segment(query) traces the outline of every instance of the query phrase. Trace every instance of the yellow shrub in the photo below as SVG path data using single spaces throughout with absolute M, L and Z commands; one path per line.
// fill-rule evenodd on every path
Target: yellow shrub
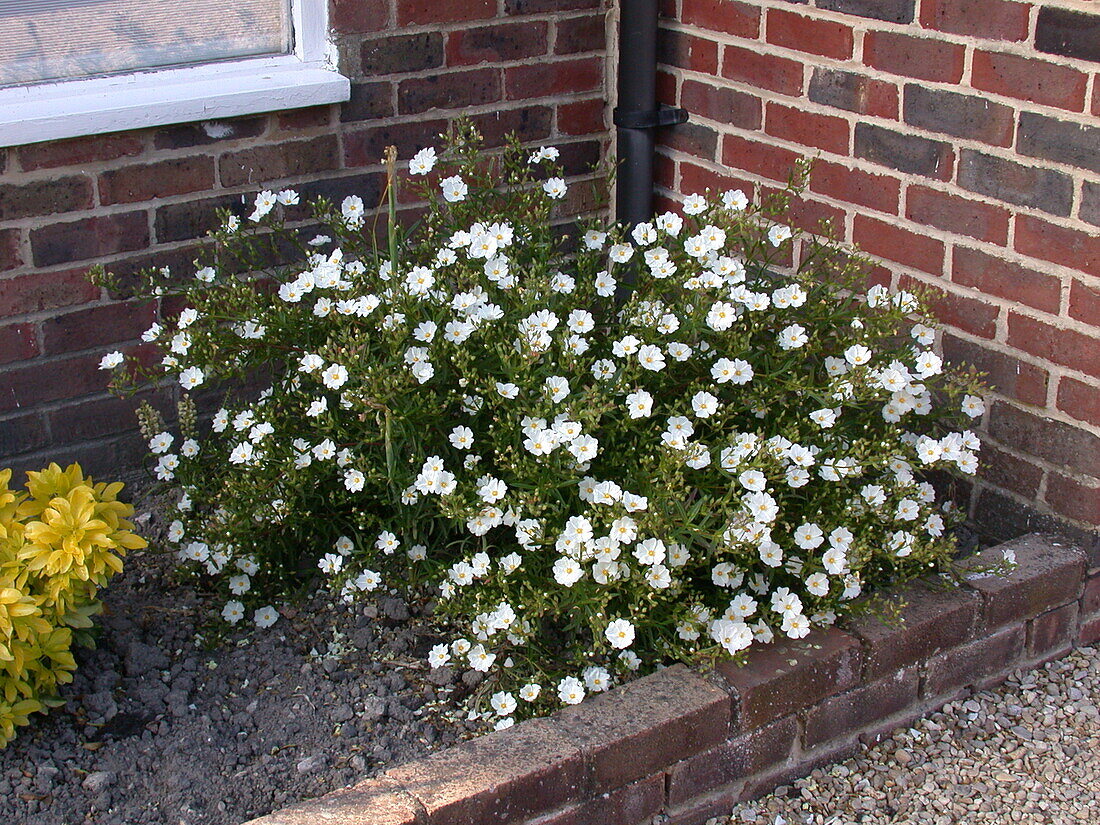
M 57 696 L 59 687 L 71 681 L 76 664 L 71 651 L 75 633 L 92 626 L 90 617 L 100 610 L 96 591 L 121 569 L 125 551 L 144 547 L 147 543 L 133 532 L 132 506 L 116 499 L 123 485 L 98 483 L 84 476 L 77 463 L 64 470 L 52 463 L 45 471 L 28 473 L 27 492 L 10 490 L 11 470 L 0 471 L 0 748 L 14 737 L 16 727 L 27 724 L 29 715 L 61 703 Z

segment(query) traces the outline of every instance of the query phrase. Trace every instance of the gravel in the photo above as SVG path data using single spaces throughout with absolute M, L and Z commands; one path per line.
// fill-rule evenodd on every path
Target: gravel
M 927 823 L 931 825 L 975 825 L 1013 823 L 1041 823 L 1045 825 L 1082 825 L 1100 822 L 1100 649 L 1082 648 L 1036 671 L 1015 672 L 1001 687 L 959 700 L 871 747 L 863 747 L 856 756 L 813 773 L 757 801 L 738 805 L 729 817 L 711 820 L 710 825 L 749 823 L 760 825 L 873 825 L 888 823 Z
M 221 605 L 173 575 L 174 561 L 164 553 L 148 550 L 130 555 L 123 572 L 102 595 L 105 607 L 97 650 L 78 649 L 75 682 L 62 690 L 66 705 L 34 719 L 0 755 L 0 822 L 27 825 L 140 825 L 233 825 L 303 799 L 344 786 L 464 737 L 469 731 L 446 713 L 452 692 L 465 690 L 458 675 L 430 674 L 424 659 L 435 641 L 419 607 L 390 596 L 354 608 L 330 606 L 320 597 L 290 610 L 268 631 L 243 629 L 206 648 L 197 639 Z M 144 534 L 157 533 L 155 519 L 145 519 Z

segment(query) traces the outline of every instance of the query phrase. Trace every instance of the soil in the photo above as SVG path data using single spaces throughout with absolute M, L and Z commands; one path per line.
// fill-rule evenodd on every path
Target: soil
M 314 797 L 456 741 L 466 730 L 448 715 L 448 694 L 463 687 L 447 669 L 429 671 L 425 661 L 428 648 L 437 641 L 418 609 L 391 595 L 351 607 L 335 606 L 321 596 L 289 610 L 269 630 L 240 629 L 212 649 L 199 638 L 222 603 L 180 581 L 170 554 L 151 549 L 129 555 L 124 572 L 102 593 L 106 611 L 96 621 L 102 630 L 96 650 L 79 649 L 76 679 L 62 691 L 67 705 L 35 717 L 0 754 L 0 822 L 24 825 L 139 825 L 235 825 L 305 798 Z M 146 518 L 142 533 L 156 532 L 154 518 Z

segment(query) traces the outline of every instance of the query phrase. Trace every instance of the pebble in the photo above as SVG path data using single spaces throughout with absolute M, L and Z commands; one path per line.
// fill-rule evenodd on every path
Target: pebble
M 115 778 L 113 773 L 106 771 L 95 771 L 87 775 L 81 783 L 81 787 L 91 795 L 96 797 L 113 784 Z

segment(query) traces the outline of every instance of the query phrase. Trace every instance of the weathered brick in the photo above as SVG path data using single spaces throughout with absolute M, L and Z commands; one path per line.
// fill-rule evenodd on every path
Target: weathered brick
M 992 408 L 988 423 L 990 435 L 995 439 L 1020 451 L 1040 457 L 1056 465 L 1073 469 L 1084 474 L 1100 476 L 1100 437 L 1072 425 L 1044 417 L 1003 402 L 997 402 Z
M 49 272 L 38 272 L 0 280 L 0 318 L 4 318 L 81 304 L 93 300 L 100 291 L 86 279 L 85 269 Z
M 661 31 L 658 41 L 658 62 L 664 65 L 677 67 L 709 75 L 718 75 L 718 45 L 712 40 L 677 30 Z M 698 114 L 709 116 L 704 110 Z
M 415 801 L 396 782 L 380 776 L 280 810 L 266 816 L 251 820 L 244 825 L 313 825 L 324 822 L 346 825 L 419 825 Z
M 965 47 L 933 37 L 913 37 L 899 32 L 871 31 L 864 38 L 863 63 L 883 71 L 907 77 L 947 83 L 957 83 L 962 77 L 965 54 Z
M 1040 6 L 1036 29 L 1035 44 L 1038 51 L 1100 63 L 1100 15 L 1088 12 L 1050 6 Z
M 823 220 L 829 222 L 835 231 L 841 231 L 844 225 L 845 213 L 843 209 L 809 198 L 802 196 L 791 198 L 787 213 L 787 218 L 792 225 L 809 232 L 820 232 Z
M 887 619 L 871 615 L 858 617 L 849 622 L 850 630 L 864 642 L 864 680 L 869 682 L 924 660 L 941 651 L 961 644 L 970 639 L 980 608 L 980 600 L 975 593 L 964 590 L 931 589 L 917 582 L 896 590 L 885 597 L 901 609 L 896 618 L 892 615 Z
M 750 4 L 741 2 L 728 2 L 724 0 L 682 0 L 681 20 L 686 24 L 743 38 L 755 39 L 759 33 L 761 12 L 759 8 Z
M 581 10 L 592 10 L 600 7 L 600 0 L 505 0 L 504 6 L 506 14 L 534 14 Z
M 595 822 L 604 825 L 636 825 L 643 822 L 648 822 L 661 811 L 664 805 L 665 787 L 665 774 L 657 773 L 651 776 L 590 800 L 530 821 L 525 825 L 590 825 Z
M 1070 122 L 1031 112 L 1021 112 L 1018 139 L 1018 149 L 1021 154 L 1044 159 L 1100 173 L 1100 127 Z
M 1030 658 L 1051 658 L 1065 653 L 1076 640 L 1077 634 L 1079 606 L 1077 602 L 1072 602 L 1061 607 L 1042 613 L 1027 623 L 1027 652 Z
M 728 79 L 749 85 L 754 88 L 761 88 L 787 95 L 797 96 L 801 93 L 803 84 L 803 67 L 801 63 L 786 58 L 765 54 L 756 50 L 727 45 L 724 49 L 722 75 Z
M 0 413 L 20 409 L 32 409 L 40 404 L 105 390 L 107 380 L 98 367 L 100 355 L 87 355 L 67 359 L 50 361 L 49 366 L 49 381 L 43 381 L 43 365 L 36 363 L 21 365 L 5 370 L 0 388 Z
M 130 203 L 207 190 L 214 186 L 214 160 L 211 156 L 201 155 L 162 161 L 157 163 L 126 167 L 105 171 L 99 175 L 99 189 L 101 202 L 105 204 Z
M 1100 226 L 1100 183 L 1094 183 L 1089 181 L 1085 181 L 1083 187 L 1082 194 L 1082 198 L 1079 215 L 1082 220 L 1095 225 Z
M 83 174 L 16 183 L 0 184 L 0 222 L 73 211 L 92 207 L 92 180 Z
M 332 121 L 333 109 L 337 107 L 327 105 L 306 107 L 291 109 L 278 112 L 275 116 L 277 130 L 282 133 L 317 129 L 329 127 Z M 274 134 L 273 139 L 283 139 L 280 135 Z
M 398 88 L 398 109 L 401 114 L 414 114 L 436 109 L 458 109 L 469 106 L 481 105 L 497 101 L 501 96 L 500 78 L 497 69 L 483 68 L 460 72 L 450 72 L 423 78 L 408 79 L 401 82 Z
M 703 160 L 714 161 L 718 143 L 718 134 L 711 126 L 696 122 L 688 122 L 670 130 L 663 138 L 663 145 L 670 149 L 682 152 Z
M 850 27 L 836 21 L 810 17 L 795 13 L 779 8 L 773 8 L 768 11 L 766 23 L 766 39 L 768 43 L 790 49 L 842 60 L 850 59 L 853 49 L 853 33 Z
M 340 121 L 346 123 L 388 117 L 394 114 L 393 93 L 392 85 L 387 82 L 351 83 L 350 99 L 340 106 Z
M 38 345 L 33 324 L 27 323 L 15 323 L 0 326 L 0 364 L 31 359 L 39 354 Z
M 1100 615 L 1100 574 L 1095 574 L 1090 577 L 1086 583 L 1083 591 L 1081 605 L 1081 615 L 1085 618 L 1090 618 L 1095 615 Z
M 247 185 L 255 189 L 268 182 L 312 174 L 337 168 L 339 164 L 338 142 L 335 135 L 324 135 L 312 139 L 292 141 L 271 145 L 260 146 L 226 154 L 219 159 L 219 166 L 222 184 L 227 187 Z
M 463 22 L 494 17 L 497 10 L 496 0 L 449 0 L 443 3 L 436 0 L 397 0 L 397 21 L 399 26 L 447 22 Z
M 775 137 L 808 146 L 819 148 L 836 154 L 848 155 L 849 128 L 847 119 L 807 111 L 803 108 L 790 107 L 769 101 L 766 109 L 765 132 Z
M 226 195 L 216 197 L 191 200 L 180 203 L 161 206 L 155 211 L 154 230 L 158 243 L 171 242 L 199 238 L 218 226 L 217 210 L 227 209 L 241 217 L 251 212 L 251 206 L 244 203 L 240 195 Z
M 975 50 L 973 58 L 971 83 L 974 87 L 1006 96 L 1075 111 L 1083 111 L 1088 77 L 1085 73 L 1072 68 L 1039 60 L 1032 56 L 1027 57 L 1005 53 Z
M 799 734 L 798 721 L 793 715 L 740 735 L 710 750 L 702 751 L 668 768 L 668 804 L 672 807 L 681 806 L 697 797 L 704 796 L 723 786 L 736 782 L 750 775 L 763 772 L 783 762 L 790 754 Z
M 154 136 L 154 146 L 158 149 L 183 149 L 257 137 L 263 133 L 267 127 L 268 119 L 262 116 L 212 121 L 176 125 L 158 130 Z
M 385 776 L 402 785 L 423 807 L 432 825 L 465 825 L 476 822 L 508 822 L 547 811 L 580 799 L 584 792 L 584 763 L 578 746 L 552 722 L 540 719 L 528 721 L 507 730 L 486 735 L 389 770 Z
M 1095 645 L 1100 642 L 1100 617 L 1096 617 L 1082 622 L 1079 632 L 1078 639 L 1078 644 L 1082 646 Z
M 112 303 L 55 316 L 42 322 L 43 343 L 45 354 L 52 355 L 108 345 L 137 338 L 153 321 L 153 304 L 128 304 Z
M 924 696 L 938 696 L 972 685 L 983 686 L 989 677 L 1013 669 L 1024 658 L 1025 628 L 1021 625 L 1014 625 L 998 632 L 945 652 L 931 658 L 925 667 Z
M 861 214 L 856 214 L 853 241 L 869 254 L 890 260 L 921 271 L 937 275 L 942 274 L 943 266 L 944 245 L 940 240 Z
M 830 698 L 808 710 L 804 717 L 804 741 L 807 748 L 843 737 L 852 737 L 869 726 L 904 710 L 916 702 L 919 688 L 919 670 L 914 666 L 871 683 Z
M 823 9 L 857 15 L 863 17 L 897 23 L 909 23 L 913 21 L 915 10 L 915 0 L 817 0 L 817 6 Z
M 896 85 L 852 72 L 818 66 L 813 72 L 808 90 L 808 97 L 813 102 L 858 113 L 896 120 L 898 113 L 899 93 Z M 857 123 L 857 132 L 865 124 Z
M 1095 276 L 1100 276 L 1100 233 L 1085 232 L 1053 224 L 1031 215 L 1018 215 L 1016 223 L 1015 248 L 1021 253 L 1045 260 Z
M 726 660 L 717 664 L 716 671 L 734 692 L 735 729 L 742 732 L 752 730 L 858 684 L 862 662 L 862 655 L 859 642 L 851 636 L 833 628 L 815 631 L 801 640 L 782 640 L 766 646 L 754 646 L 748 652 L 746 662 L 742 667 Z
M 1095 526 L 1100 525 L 1100 481 L 1093 479 L 1086 482 L 1050 470 L 1047 476 L 1047 483 L 1044 499 L 1051 510 L 1066 518 L 1073 519 Z
M 385 147 L 389 145 L 396 146 L 399 158 L 408 158 L 421 148 L 437 144 L 440 136 L 447 129 L 447 121 L 440 119 L 425 121 L 403 121 L 380 127 L 367 128 L 363 130 L 344 132 L 344 164 L 349 168 L 365 166 L 373 166 L 381 163 Z
M 987 440 L 982 446 L 980 454 L 980 476 L 984 482 L 1012 492 L 1029 499 L 1036 499 L 1044 473 L 1035 463 L 1019 458 L 999 449 L 992 443 Z
M 1010 213 L 1003 208 L 964 198 L 942 191 L 920 186 L 909 186 L 906 197 L 906 215 L 910 220 L 956 234 L 966 235 L 980 240 L 1004 245 L 1007 241 Z
M 54 223 L 32 230 L 30 234 L 33 260 L 36 266 L 43 267 L 142 249 L 148 246 L 149 240 L 148 220 L 144 210 L 118 214 L 93 216 L 76 221 Z
M 1018 623 L 1075 600 L 1079 597 L 1085 572 L 1085 560 L 1081 552 L 1047 536 L 1031 534 L 992 548 L 964 562 L 963 567 L 994 564 L 1003 560 L 1005 552 L 1014 553 L 1017 567 L 1005 575 L 972 574 L 967 576 L 968 585 L 983 595 L 982 620 L 984 629 L 991 630 L 1013 623 Z
M 141 133 L 122 133 L 73 138 L 67 140 L 47 141 L 19 147 L 15 150 L 24 171 L 80 165 L 137 155 L 144 151 L 146 141 Z
M 53 441 L 58 444 L 71 444 L 85 442 L 134 430 L 134 410 L 136 403 L 134 399 L 109 396 L 104 398 L 87 399 L 49 411 L 46 416 Z M 168 401 L 162 394 L 155 405 L 162 409 L 170 407 Z M 108 375 L 103 373 L 103 388 L 107 389 Z M 142 399 L 153 401 L 153 396 Z
M 1057 399 L 1057 409 L 1078 420 L 1100 427 L 1100 387 L 1093 383 L 1087 383 L 1068 376 L 1063 376 L 1059 381 Z
M 994 338 L 997 331 L 997 322 L 1001 312 L 1000 307 L 982 297 L 973 297 L 957 292 L 918 282 L 915 286 L 925 286 L 932 311 L 935 317 L 943 324 L 973 335 L 988 339 Z
M 818 161 L 814 166 L 810 182 L 811 190 L 848 204 L 854 204 L 889 214 L 896 214 L 899 207 L 900 191 L 900 183 L 896 178 L 886 175 L 875 174 L 856 169 L 850 169 L 839 164 L 826 161 Z
M 924 28 L 991 39 L 1015 41 L 1026 39 L 1028 32 L 1030 6 L 1024 3 L 1001 0 L 923 0 L 920 21 Z
M 1020 360 L 1014 356 L 973 343 L 946 332 L 942 339 L 943 352 L 947 360 L 958 365 L 972 365 L 987 376 L 986 380 L 990 387 L 1010 398 L 1029 404 L 1041 405 L 1045 404 L 1049 379 L 1049 373 L 1040 367 Z
M 1037 357 L 1096 376 L 1100 378 L 1100 338 L 1082 333 L 1074 329 L 1060 328 L 1011 310 L 1008 317 L 1008 344 Z
M 725 740 L 729 732 L 730 698 L 681 664 L 663 670 L 559 712 L 554 718 L 556 729 L 583 751 L 591 778 L 593 793 L 603 793 L 649 775 L 700 750 L 716 746 Z
M 540 64 L 513 66 L 505 69 L 505 85 L 507 96 L 511 99 L 519 99 L 584 92 L 600 88 L 603 80 L 603 65 L 601 57 L 583 57 L 549 64 Z
M 566 135 L 585 135 L 602 132 L 606 129 L 605 119 L 606 103 L 602 97 L 593 99 L 561 104 L 557 107 L 557 124 L 559 132 Z
M 979 141 L 996 146 L 1011 146 L 1014 124 L 1013 110 L 1002 104 L 995 103 L 986 98 L 912 84 L 905 84 L 904 119 L 907 124 L 931 131 Z
M 682 85 L 680 103 L 689 111 L 710 119 L 748 130 L 758 129 L 762 121 L 762 103 L 757 96 L 747 94 L 725 86 L 717 86 L 692 79 L 685 79 Z
M 948 181 L 952 174 L 954 155 L 950 144 L 907 133 L 895 131 L 869 123 L 857 123 L 854 138 L 854 150 L 856 156 L 900 171 Z
M 19 229 L 13 228 L 0 229 L 0 272 L 10 271 L 19 268 L 24 263 L 21 245 L 21 233 Z
M 556 27 L 554 54 L 570 54 L 604 50 L 606 46 L 606 19 L 604 14 L 593 14 L 557 20 Z
M 727 167 L 764 176 L 779 181 L 786 181 L 794 162 L 799 159 L 798 153 L 771 143 L 758 142 L 735 135 L 729 134 L 723 136 L 723 162 Z
M 6 419 L 0 423 L 0 456 L 4 456 L 5 467 L 9 467 L 11 462 L 8 457 L 49 447 L 50 441 L 42 418 L 35 413 Z M 13 472 L 13 482 L 21 476 Z M 7 392 L 0 388 L 0 398 Z M 0 383 L 4 380 L 3 373 L 0 373 Z
M 360 48 L 360 64 L 363 74 L 369 77 L 394 73 L 405 73 L 437 68 L 444 64 L 444 35 L 436 30 L 409 34 L 389 34 L 363 41 Z
M 549 25 L 543 21 L 526 21 L 522 22 L 460 29 L 449 33 L 446 45 L 446 57 L 448 66 L 467 66 L 481 63 L 517 60 L 547 54 Z
M 1069 315 L 1076 320 L 1095 325 L 1100 317 L 1100 289 L 1095 288 L 1081 279 L 1074 279 L 1071 283 L 1069 306 Z
M 388 20 L 389 0 L 331 0 L 330 11 L 330 23 L 336 32 L 358 34 L 380 30 L 387 26 Z
M 981 251 L 956 245 L 953 252 L 951 277 L 954 282 L 977 289 L 986 294 L 994 295 L 1057 315 L 1061 300 L 1061 280 L 1049 274 L 1008 261 Z M 997 240 L 987 236 L 984 240 Z

